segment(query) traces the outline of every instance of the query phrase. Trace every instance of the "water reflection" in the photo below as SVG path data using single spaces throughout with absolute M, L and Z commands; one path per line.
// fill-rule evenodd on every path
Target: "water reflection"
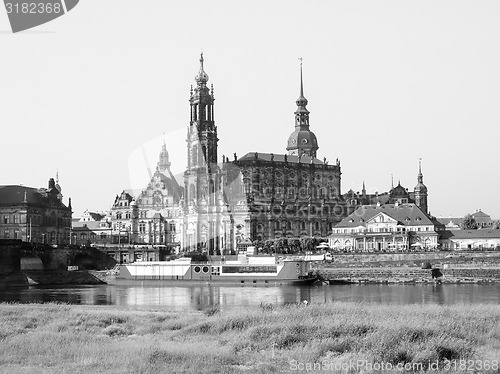
M 305 300 L 311 303 L 329 303 L 339 301 L 384 304 L 452 304 L 463 303 L 472 304 L 477 303 L 500 304 L 500 285 L 373 285 L 301 286 L 272 286 L 266 287 L 220 286 L 199 285 L 177 287 L 119 286 L 39 287 L 0 289 L 0 301 L 10 302 L 33 303 L 60 302 L 75 304 L 100 305 L 116 305 L 132 307 L 159 307 L 174 310 L 202 310 L 207 307 L 217 305 L 224 309 L 235 307 L 244 307 L 257 308 L 262 302 L 281 305 L 298 303 Z

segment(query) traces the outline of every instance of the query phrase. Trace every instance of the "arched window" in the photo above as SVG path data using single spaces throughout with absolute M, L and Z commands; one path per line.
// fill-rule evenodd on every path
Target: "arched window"
M 191 184 L 189 188 L 189 199 L 195 199 L 196 197 L 196 190 L 194 184 Z

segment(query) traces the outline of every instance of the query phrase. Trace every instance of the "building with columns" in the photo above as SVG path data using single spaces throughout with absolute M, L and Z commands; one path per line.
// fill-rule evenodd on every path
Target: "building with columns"
M 352 251 L 369 252 L 389 252 L 427 249 L 428 250 L 436 249 L 439 243 L 439 238 L 445 227 L 415 204 L 409 203 L 400 204 L 396 202 L 395 204 L 389 204 L 365 205 L 360 207 L 337 225 L 328 239 L 330 247 L 340 251 L 348 252 Z

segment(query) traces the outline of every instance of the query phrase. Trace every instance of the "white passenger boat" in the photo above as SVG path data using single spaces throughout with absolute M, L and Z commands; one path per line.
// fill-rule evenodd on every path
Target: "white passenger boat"
M 311 261 L 301 258 L 278 259 L 274 257 L 264 257 L 257 256 L 243 258 L 236 261 L 223 261 L 194 262 L 189 258 L 181 258 L 169 261 L 150 262 L 142 261 L 120 265 L 116 275 L 108 278 L 108 283 L 113 284 L 128 283 L 140 281 L 150 281 L 176 283 L 200 283 L 226 283 L 252 285 L 300 284 L 311 283 L 316 280 L 311 271 Z

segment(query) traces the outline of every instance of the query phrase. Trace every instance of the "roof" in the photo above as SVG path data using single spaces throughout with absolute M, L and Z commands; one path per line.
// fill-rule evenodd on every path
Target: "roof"
M 434 221 L 428 216 L 415 204 L 386 204 L 384 205 L 363 205 L 335 226 L 337 228 L 348 228 L 353 227 L 366 226 L 366 222 L 381 213 L 385 214 L 394 219 L 401 225 L 407 226 L 428 225 L 434 225 L 438 222 Z
M 446 226 L 461 226 L 462 223 L 464 219 L 463 217 L 441 217 L 436 219 L 440 222 Z M 477 223 L 481 225 L 485 223 L 492 223 L 493 221 L 489 215 L 480 210 L 470 215 L 475 219 L 476 223 Z
M 472 215 L 475 219 L 480 218 L 488 218 L 489 220 L 490 216 L 489 215 L 485 213 L 480 210 L 479 210 L 472 214 Z
M 38 189 L 19 185 L 5 185 L 0 187 L 0 205 L 7 206 L 25 203 L 32 205 L 46 206 L 55 201 L 57 206 L 67 208 L 57 197 L 58 191 L 54 189 L 54 193 L 43 188 Z
M 72 229 L 75 231 L 98 230 L 109 229 L 110 225 L 106 222 L 90 221 L 86 221 L 88 222 L 72 222 Z M 101 225 L 105 225 L 106 226 L 101 226 Z
M 236 161 L 263 161 L 272 162 L 270 161 L 279 162 L 285 162 L 285 158 L 287 163 L 293 163 L 310 164 L 321 165 L 325 164 L 325 162 L 313 157 L 303 155 L 302 157 L 297 156 L 293 155 L 275 154 L 271 153 L 249 152 Z
M 446 226 L 451 226 L 455 225 L 456 226 L 460 226 L 463 220 L 463 218 L 461 217 L 450 217 L 446 218 L 442 217 L 440 217 L 436 219 L 441 223 Z
M 493 238 L 500 239 L 500 229 L 479 229 L 475 230 L 446 230 L 441 233 L 443 239 L 484 239 Z
M 105 216 L 105 215 L 95 212 L 93 212 L 86 210 L 83 215 L 88 216 L 94 221 L 101 221 Z M 83 219 L 83 216 L 82 217 Z

